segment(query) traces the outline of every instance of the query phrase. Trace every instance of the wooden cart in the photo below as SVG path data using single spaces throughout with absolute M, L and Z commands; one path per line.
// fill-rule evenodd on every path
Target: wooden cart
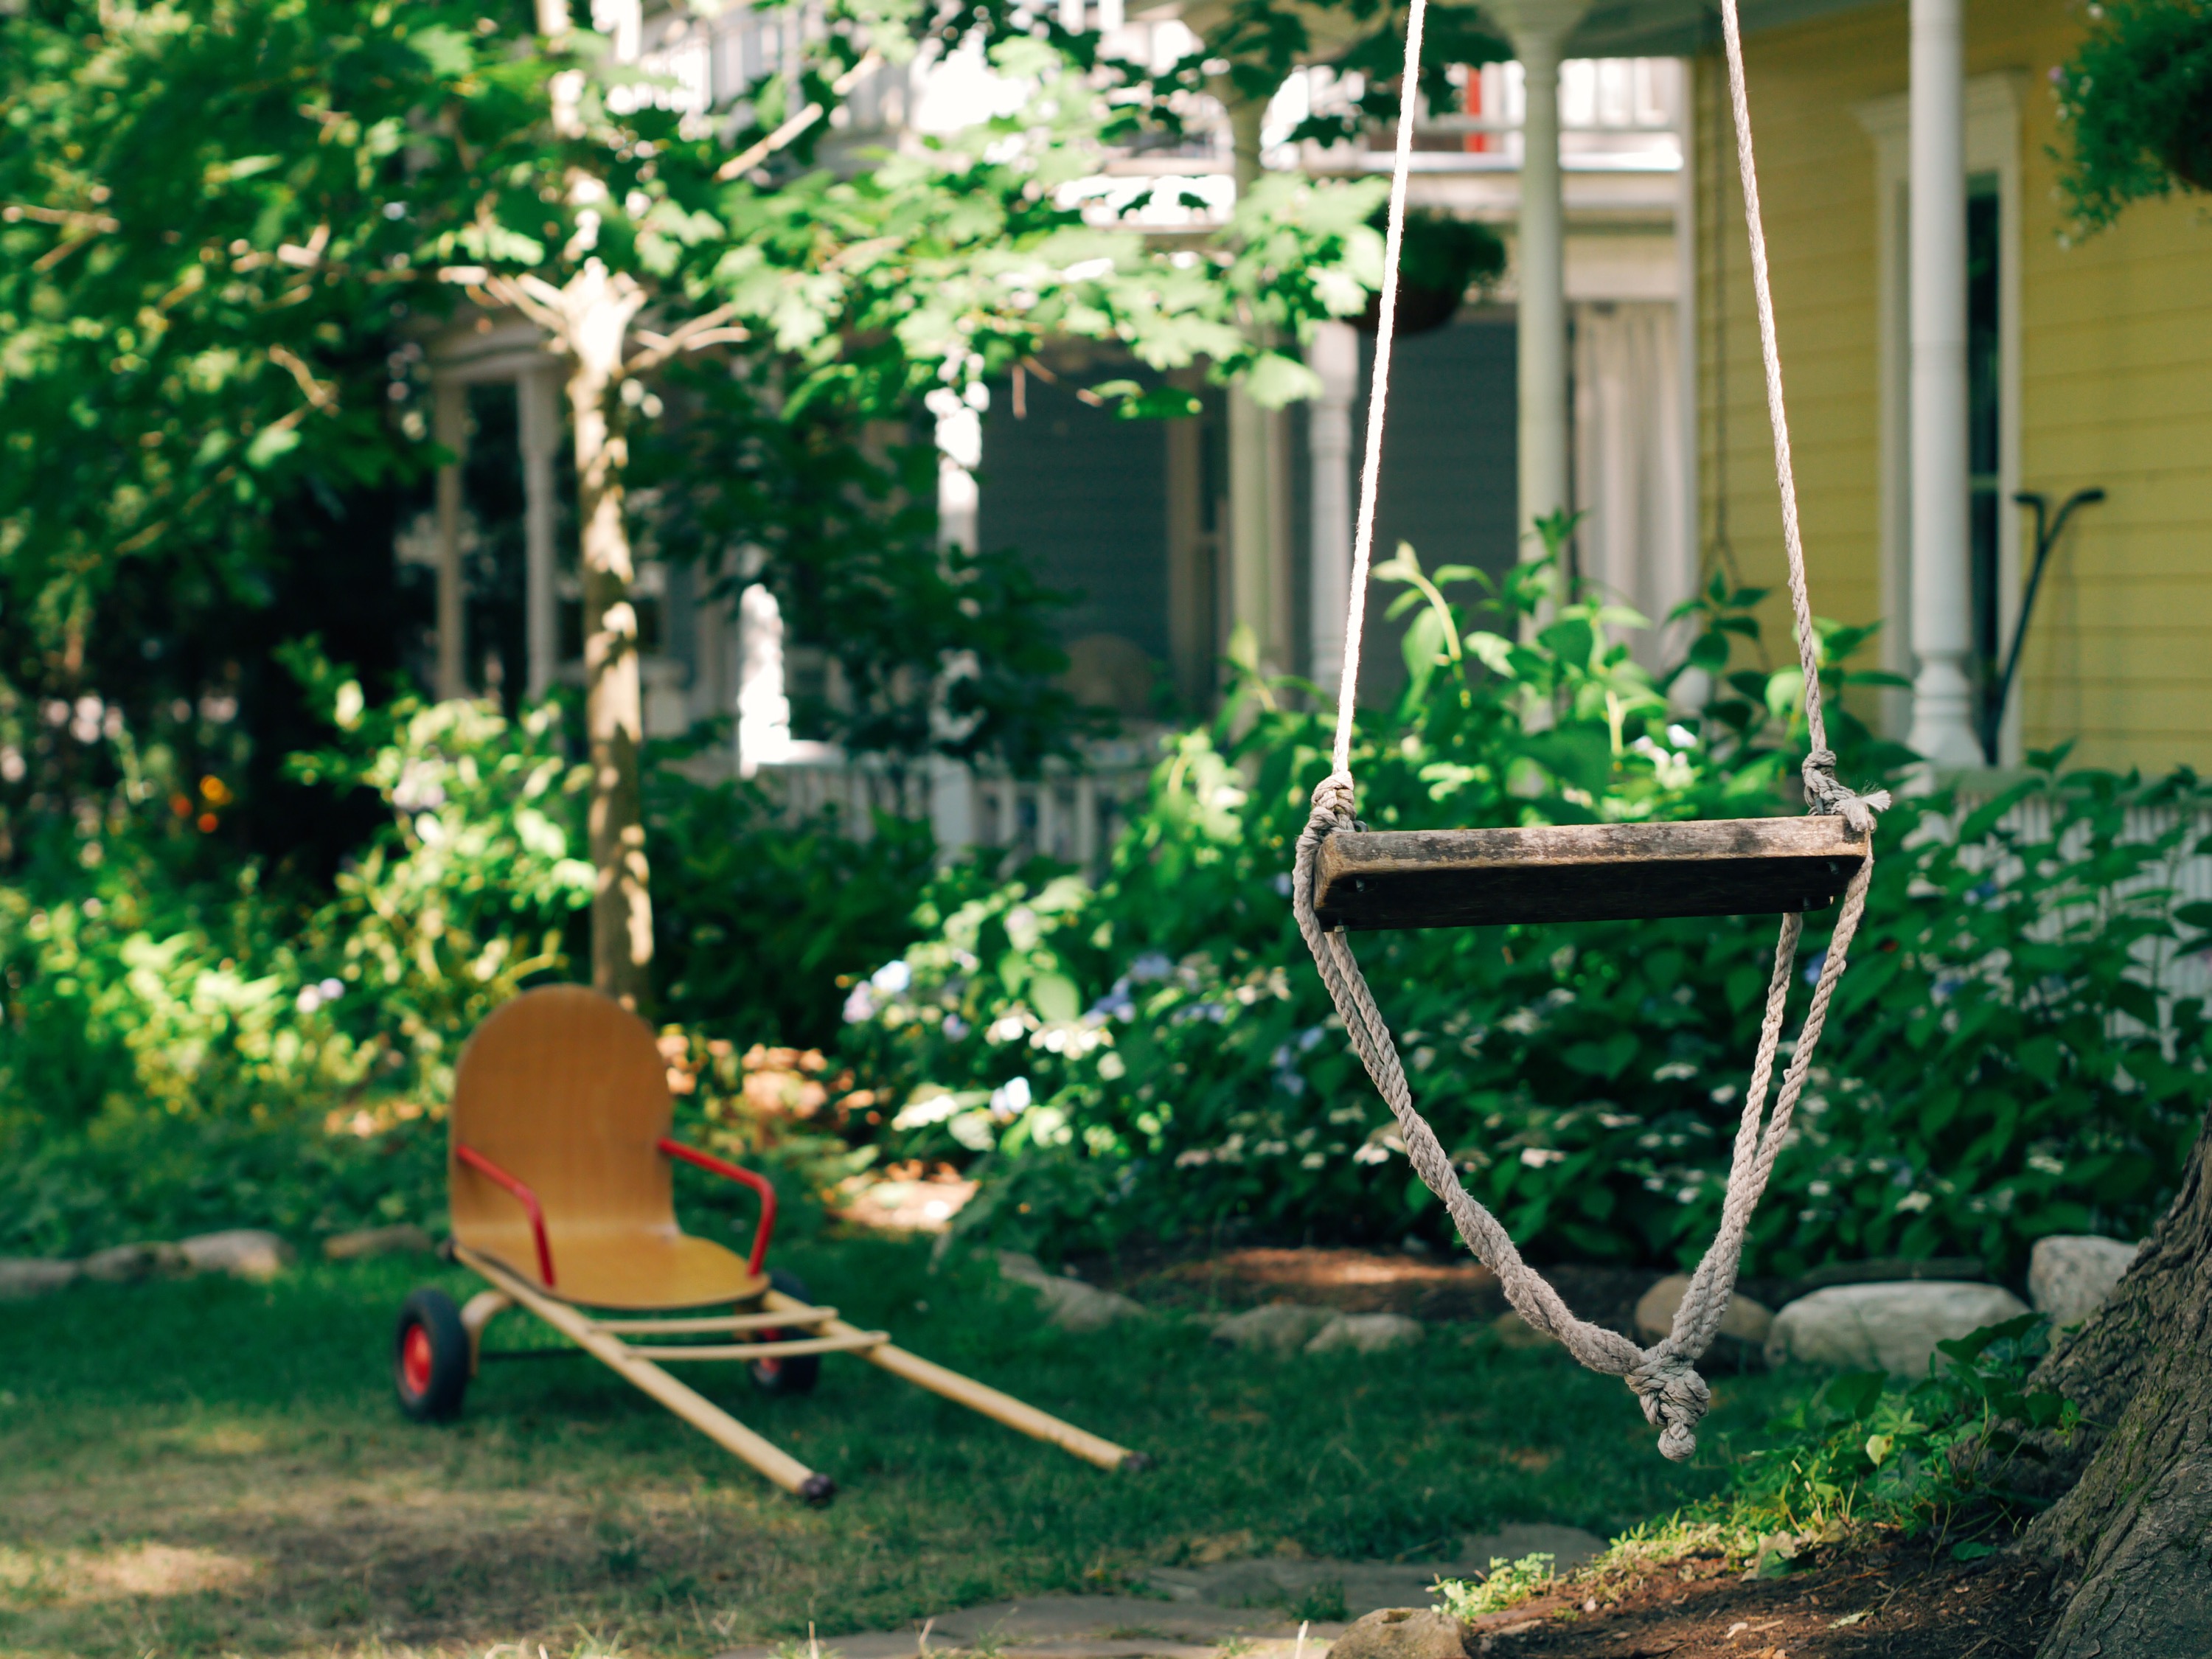
M 674 1140 L 665 1065 L 648 1026 L 609 999 L 579 986 L 533 990 L 504 1005 L 478 1027 L 459 1064 L 449 1124 L 450 1255 L 488 1284 L 462 1308 L 438 1289 L 418 1290 L 406 1300 L 395 1332 L 392 1369 L 401 1410 L 417 1421 L 452 1419 L 482 1360 L 483 1329 L 497 1314 L 517 1306 L 532 1313 L 779 1486 L 812 1502 L 828 1501 L 836 1486 L 666 1371 L 662 1361 L 742 1361 L 765 1393 L 800 1394 L 812 1388 L 823 1354 L 846 1352 L 1104 1468 L 1135 1469 L 1146 1462 L 1138 1455 L 894 1346 L 885 1332 L 858 1329 L 811 1298 L 794 1276 L 765 1267 L 775 1218 L 775 1192 L 763 1176 Z M 749 1256 L 680 1231 L 673 1212 L 673 1166 L 681 1161 L 750 1187 L 762 1206 Z

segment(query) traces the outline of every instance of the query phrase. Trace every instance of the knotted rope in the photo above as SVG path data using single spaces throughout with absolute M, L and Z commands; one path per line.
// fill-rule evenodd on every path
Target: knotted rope
M 1547 1280 L 1525 1261 L 1499 1221 L 1461 1184 L 1449 1157 L 1414 1103 L 1394 1040 L 1342 930 L 1324 929 L 1315 911 L 1316 860 L 1328 834 L 1358 829 L 1350 755 L 1395 323 L 1396 283 L 1425 0 L 1412 0 L 1386 243 L 1386 267 L 1366 434 L 1332 772 L 1313 790 L 1311 816 L 1297 844 L 1292 884 L 1293 912 L 1354 1048 L 1393 1113 L 1413 1170 L 1445 1206 L 1467 1246 L 1495 1273 L 1511 1306 L 1533 1327 L 1559 1340 L 1583 1365 L 1628 1381 L 1669 1459 L 1688 1459 L 1711 1394 L 1695 1366 L 1717 1334 L 1734 1292 L 1747 1226 L 1784 1146 L 1860 920 L 1873 870 L 1872 848 L 1849 884 L 1799 1037 L 1769 1113 L 1766 1109 L 1803 918 L 1784 915 L 1717 1235 L 1692 1277 L 1668 1337 L 1647 1349 L 1611 1329 L 1577 1318 Z M 1874 814 L 1890 804 L 1886 791 L 1860 796 L 1837 781 L 1821 710 L 1818 645 L 1810 611 L 1755 171 L 1735 0 L 1723 0 L 1724 33 L 1784 526 L 1791 604 L 1811 746 L 1802 772 L 1808 811 L 1842 816 L 1856 833 L 1870 836 Z

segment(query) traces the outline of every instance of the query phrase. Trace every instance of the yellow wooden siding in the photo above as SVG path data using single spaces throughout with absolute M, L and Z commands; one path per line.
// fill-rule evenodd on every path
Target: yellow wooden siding
M 2014 73 L 2021 94 L 2021 483 L 2056 495 L 2101 484 L 2111 500 L 2078 514 L 2048 575 L 2021 667 L 2024 737 L 2030 750 L 2074 738 L 2079 763 L 2162 770 L 2184 762 L 2212 770 L 2212 217 L 2201 197 L 2131 207 L 2112 229 L 2075 247 L 2063 245 L 2051 148 L 2058 140 L 2048 73 L 2071 52 L 2079 26 L 2065 0 L 1972 0 L 1968 15 L 1967 74 Z M 1850 622 L 1875 620 L 1881 607 L 1880 380 L 1874 145 L 1852 113 L 1857 105 L 1908 88 L 1906 7 L 1881 4 L 1750 40 L 1747 69 L 1815 611 Z M 1717 58 L 1698 64 L 1698 273 L 1702 520 L 1708 565 L 1723 557 L 1722 532 L 1747 580 L 1779 587 L 1779 528 L 1732 142 L 1713 143 L 1726 106 Z M 1785 651 L 1786 613 L 1772 604 L 1765 617 L 1772 651 Z

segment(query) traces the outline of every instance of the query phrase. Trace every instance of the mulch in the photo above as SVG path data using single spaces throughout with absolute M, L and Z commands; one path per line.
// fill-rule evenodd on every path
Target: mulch
M 1565 1596 L 1542 1599 L 1477 1621 L 1469 1650 L 1503 1659 L 2026 1659 L 2057 1619 L 2047 1573 L 2002 1555 L 1961 1565 L 1922 1545 L 1889 1544 L 1857 1551 L 1778 1579 L 1748 1579 L 1715 1559 L 1668 1565 L 1610 1590 L 1595 1610 Z

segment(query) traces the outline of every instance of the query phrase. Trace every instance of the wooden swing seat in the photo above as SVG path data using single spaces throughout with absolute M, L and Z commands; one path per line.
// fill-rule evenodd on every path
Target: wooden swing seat
M 1835 815 L 1791 817 L 1449 830 L 1336 832 L 1323 840 L 1317 860 L 1316 912 L 1323 926 L 1353 931 L 1816 911 L 1836 902 L 1867 855 L 1867 842 Z
M 542 988 L 507 1002 L 480 1024 L 456 1068 L 450 1139 L 528 1186 L 538 1200 L 556 1277 L 547 1283 L 529 1212 L 480 1167 L 455 1153 L 449 1165 L 449 1195 L 454 1244 L 494 1261 L 537 1290 L 576 1305 L 630 1311 L 659 1311 L 728 1304 L 760 1297 L 768 1280 L 728 1247 L 682 1232 L 674 1218 L 672 1160 L 659 1145 L 672 1131 L 672 1106 L 665 1061 L 646 1023 L 583 986 Z

